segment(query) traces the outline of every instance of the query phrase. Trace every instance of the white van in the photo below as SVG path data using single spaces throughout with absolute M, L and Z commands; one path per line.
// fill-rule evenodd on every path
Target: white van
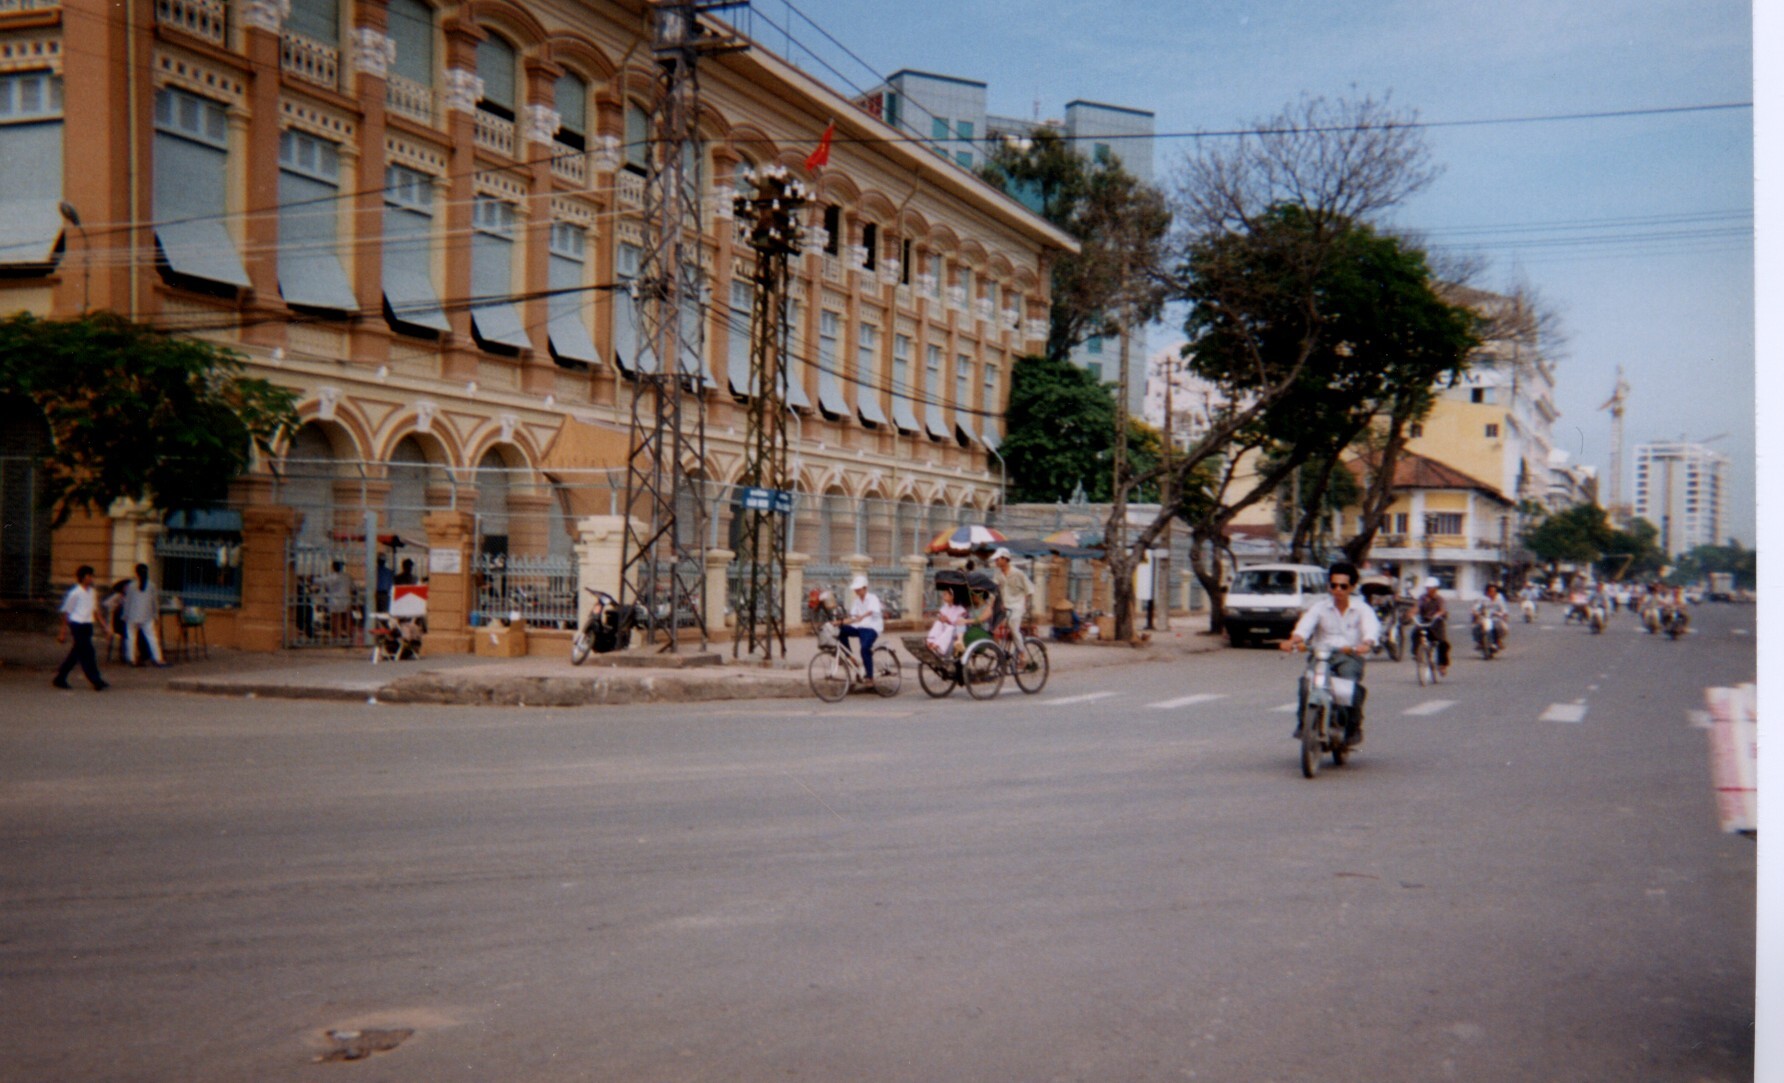
M 1225 599 L 1225 627 L 1232 647 L 1243 647 L 1262 640 L 1287 638 L 1305 609 L 1326 594 L 1327 570 L 1312 564 L 1252 564 L 1237 571 Z

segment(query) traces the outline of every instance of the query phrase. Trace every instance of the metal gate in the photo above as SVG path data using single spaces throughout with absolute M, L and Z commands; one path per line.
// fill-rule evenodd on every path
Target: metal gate
M 286 544 L 284 645 L 288 648 L 321 647 L 351 647 L 364 642 L 361 633 L 366 615 L 366 548 L 362 543 L 318 544 L 292 540 Z

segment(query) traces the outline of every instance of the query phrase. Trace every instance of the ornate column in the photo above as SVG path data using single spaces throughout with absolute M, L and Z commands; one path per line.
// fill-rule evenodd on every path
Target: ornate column
M 439 653 L 469 653 L 473 647 L 468 618 L 475 601 L 473 567 L 475 517 L 471 513 L 462 511 L 439 511 L 426 514 L 423 521 L 430 552 L 427 573 L 428 597 L 427 649 Z
M 917 621 L 921 627 L 921 619 L 925 606 L 924 588 L 925 584 L 925 571 L 928 565 L 927 557 L 912 555 L 901 559 L 907 570 L 907 578 L 904 588 L 903 606 L 906 619 Z
M 243 508 L 242 581 L 241 608 L 237 623 L 237 644 L 243 650 L 270 652 L 282 649 L 286 615 L 285 583 L 287 543 L 297 527 L 300 516 L 296 509 L 284 505 L 256 504 Z
M 728 596 L 728 569 L 735 556 L 734 551 L 722 549 L 708 549 L 705 553 L 705 613 L 703 617 L 709 638 L 720 638 L 726 633 L 726 603 Z
M 589 516 L 578 520 L 575 550 L 578 558 L 580 587 L 603 591 L 617 598 L 620 593 L 623 545 L 628 519 L 624 516 Z M 579 590 L 577 627 L 581 627 L 592 607 L 592 597 L 584 590 Z

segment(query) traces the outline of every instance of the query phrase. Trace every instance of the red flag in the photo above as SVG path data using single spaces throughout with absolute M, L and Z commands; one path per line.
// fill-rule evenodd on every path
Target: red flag
M 834 131 L 834 120 L 830 120 L 823 133 L 818 146 L 805 161 L 805 166 L 809 173 L 827 164 L 829 160 L 831 142 Z

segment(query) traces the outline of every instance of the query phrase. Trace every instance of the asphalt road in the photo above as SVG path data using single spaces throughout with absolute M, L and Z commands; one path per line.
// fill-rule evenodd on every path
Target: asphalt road
M 901 697 L 570 710 L 394 707 L 52 692 L 38 678 L 0 677 L 0 914 L 0 1078 L 12 1080 L 886 1080 L 1744 1080 L 1752 1076 L 1755 843 L 1717 832 L 1703 734 L 1688 722 L 1706 686 L 1754 679 L 1753 609 L 1701 606 L 1694 634 L 1676 643 L 1640 634 L 1626 615 L 1599 638 L 1556 622 L 1515 627 L 1509 653 L 1490 663 L 1459 657 L 1449 683 L 1421 690 L 1406 664 L 1372 664 L 1368 741 L 1347 766 L 1302 780 L 1289 734 L 1297 661 L 1270 651 L 1220 652 L 1176 664 L 1112 665 L 1057 676 L 1042 695 L 929 701 L 908 676 Z M 346 1065 L 317 1058 L 370 1045 L 394 1045 Z

